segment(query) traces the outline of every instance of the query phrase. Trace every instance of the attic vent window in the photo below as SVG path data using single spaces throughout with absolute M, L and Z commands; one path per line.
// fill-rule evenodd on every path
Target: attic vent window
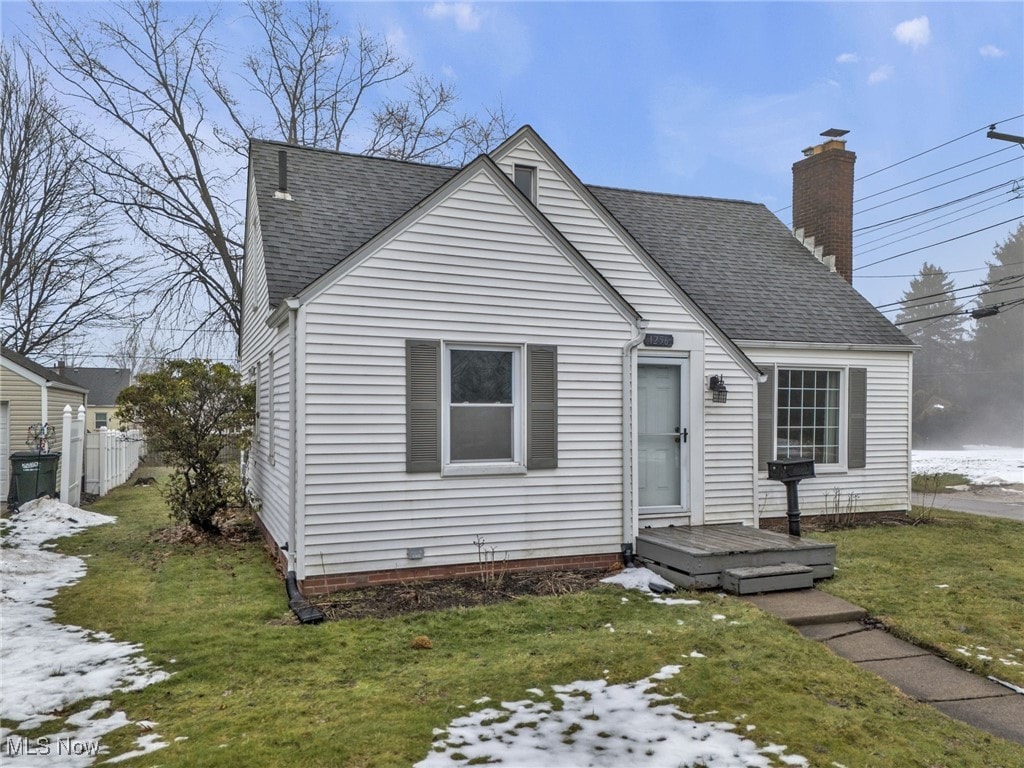
M 517 188 L 533 202 L 536 203 L 536 168 L 531 166 L 518 165 L 514 165 L 513 172 L 513 180 Z

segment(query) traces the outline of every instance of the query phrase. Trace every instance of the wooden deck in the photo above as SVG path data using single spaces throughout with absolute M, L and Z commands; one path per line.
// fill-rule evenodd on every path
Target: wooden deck
M 655 571 L 679 586 L 698 588 L 723 588 L 742 594 L 758 591 L 804 588 L 812 585 L 814 580 L 832 577 L 834 571 L 836 545 L 736 524 L 683 527 L 641 528 L 636 537 L 636 555 Z

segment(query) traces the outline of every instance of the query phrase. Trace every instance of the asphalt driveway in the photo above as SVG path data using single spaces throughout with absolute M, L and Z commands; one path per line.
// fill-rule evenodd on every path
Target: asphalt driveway
M 935 494 L 925 493 L 912 493 L 912 503 L 919 506 L 956 511 L 972 514 L 1012 519 L 1024 522 L 1024 490 L 1017 486 L 988 486 L 973 488 L 969 490 L 948 492 Z

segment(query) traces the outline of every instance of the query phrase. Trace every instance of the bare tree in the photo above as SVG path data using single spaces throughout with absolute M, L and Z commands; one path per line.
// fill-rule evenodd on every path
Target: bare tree
M 42 33 L 41 54 L 63 81 L 65 94 L 106 119 L 113 130 L 105 140 L 81 136 L 100 159 L 96 167 L 107 177 L 107 195 L 170 268 L 164 304 L 197 308 L 195 322 L 240 330 L 244 156 L 248 138 L 262 135 L 296 144 L 434 162 L 458 162 L 486 150 L 509 134 L 509 122 L 501 108 L 487 112 L 483 119 L 457 113 L 457 96 L 450 85 L 414 74 L 413 64 L 400 58 L 387 41 L 360 29 L 352 39 L 341 34 L 328 6 L 316 0 L 300 4 L 271 0 L 250 0 L 245 7 L 263 34 L 263 44 L 243 58 L 240 73 L 224 64 L 229 56 L 213 37 L 217 12 L 166 15 L 160 0 L 133 0 L 109 5 L 84 21 L 70 18 L 56 5 L 33 0 L 34 16 Z M 225 107 L 225 124 L 217 124 L 210 110 Z M 250 93 L 241 94 L 236 82 L 239 73 Z M 401 97 L 387 96 L 396 87 L 406 87 Z
M 81 132 L 49 94 L 45 77 L 27 55 L 17 55 L 8 47 L 0 47 L 0 164 L 0 303 L 2 318 L 0 338 L 4 346 L 23 354 L 55 352 L 61 345 L 76 347 L 89 327 L 123 317 L 123 296 L 132 289 L 131 262 L 123 259 L 108 210 L 97 194 L 90 157 L 74 135 Z
M 194 15 L 167 18 L 160 3 L 137 0 L 82 25 L 64 17 L 56 6 L 34 1 L 34 15 L 44 34 L 43 56 L 63 81 L 66 94 L 109 120 L 111 130 L 102 137 L 79 135 L 97 157 L 96 168 L 105 175 L 107 200 L 119 208 L 157 256 L 167 262 L 171 275 L 164 282 L 164 304 L 193 310 L 198 325 L 223 323 L 239 331 L 242 245 L 239 198 L 243 168 L 234 155 L 235 146 L 222 137 L 206 114 L 208 97 L 199 60 L 211 50 L 207 38 L 214 17 Z

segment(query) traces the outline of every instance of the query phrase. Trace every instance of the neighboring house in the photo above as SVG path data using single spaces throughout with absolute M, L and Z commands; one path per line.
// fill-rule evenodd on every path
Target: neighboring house
M 132 383 L 131 370 L 120 368 L 102 368 L 68 367 L 62 363 L 56 368 L 60 374 L 89 390 L 89 402 L 87 407 L 86 424 L 87 431 L 94 432 L 103 427 L 113 430 L 125 428 L 118 419 L 116 413 L 116 398 L 121 391 Z
M 825 142 L 794 167 L 795 181 L 811 189 L 795 210 L 805 246 L 764 205 L 586 186 L 528 126 L 460 170 L 251 141 L 240 360 L 258 390 L 258 418 L 247 473 L 265 531 L 304 587 L 315 590 L 471 571 L 487 553 L 512 567 L 610 565 L 643 527 L 762 523 L 786 515 L 786 489 L 766 478 L 766 461 L 777 456 L 814 455 L 818 476 L 800 484 L 803 512 L 820 515 L 836 493 L 862 513 L 909 509 L 911 343 L 851 287 L 852 156 L 840 141 Z M 840 233 L 835 239 L 828 224 L 838 216 Z
M 0 499 L 7 500 L 11 453 L 34 450 L 36 446 L 27 444 L 29 426 L 46 423 L 54 428 L 55 435 L 49 446 L 50 451 L 60 451 L 61 447 L 64 407 L 69 404 L 76 413 L 80 405 L 87 405 L 88 389 L 54 371 L 4 347 L 0 352 Z

